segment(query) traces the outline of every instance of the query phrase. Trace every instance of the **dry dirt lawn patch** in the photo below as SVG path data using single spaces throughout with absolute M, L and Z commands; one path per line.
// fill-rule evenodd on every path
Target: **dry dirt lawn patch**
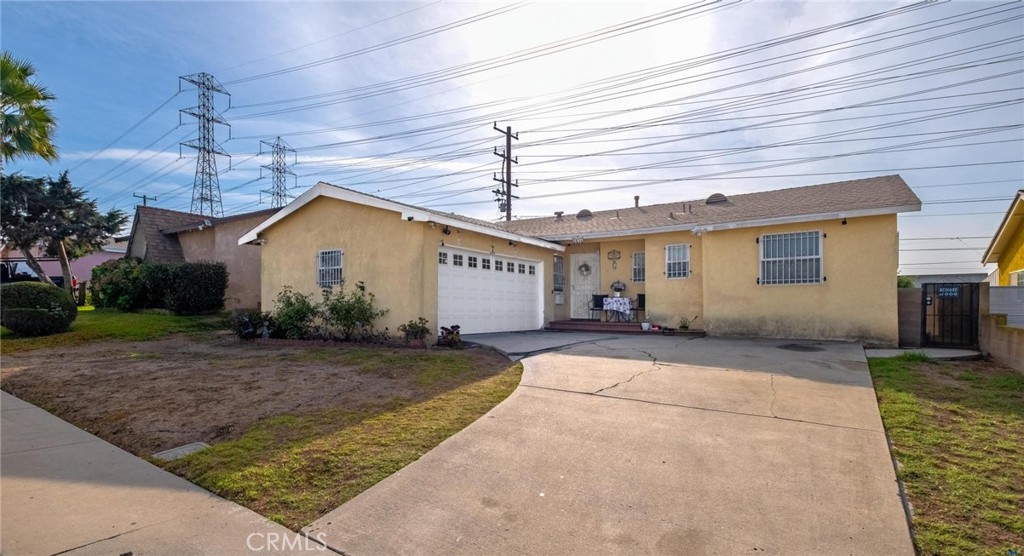
M 202 339 L 180 335 L 152 341 L 95 343 L 59 349 L 43 349 L 5 356 L 0 381 L 3 389 L 141 457 L 197 440 L 214 447 L 163 466 L 212 491 L 247 506 L 295 529 L 331 510 L 415 459 L 470 423 L 509 395 L 517 386 L 522 369 L 495 351 L 480 348 L 457 351 L 345 346 L 269 346 L 244 343 L 227 334 L 213 333 Z

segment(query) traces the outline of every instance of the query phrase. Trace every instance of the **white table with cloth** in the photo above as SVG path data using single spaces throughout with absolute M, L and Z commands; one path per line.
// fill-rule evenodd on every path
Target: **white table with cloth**
M 632 317 L 631 299 L 627 297 L 605 297 L 603 305 L 603 309 L 608 313 L 609 321 L 614 316 L 617 321 L 630 321 Z

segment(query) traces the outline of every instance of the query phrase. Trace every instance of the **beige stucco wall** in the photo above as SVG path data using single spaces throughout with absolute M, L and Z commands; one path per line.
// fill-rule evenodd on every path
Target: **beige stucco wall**
M 507 240 L 451 227 L 451 235 L 443 235 L 443 226 L 403 220 L 400 213 L 322 197 L 314 200 L 260 234 L 267 241 L 261 248 L 261 296 L 265 310 L 273 309 L 275 296 L 286 286 L 316 296 L 320 295 L 316 280 L 316 257 L 319 250 L 340 249 L 344 250 L 343 271 L 347 288 L 361 280 L 377 298 L 378 306 L 390 311 L 374 325 L 380 329 L 386 327 L 393 331 L 400 325 L 421 316 L 427 318 L 433 327 L 458 323 L 437 323 L 437 252 L 442 240 L 448 246 L 488 253 L 493 249 L 495 255 L 539 261 L 539 271 L 544 278 L 545 320 L 551 320 L 553 306 L 551 264 L 554 251 L 525 245 L 511 246 Z
M 705 329 L 713 335 L 743 335 L 792 338 L 861 339 L 896 345 L 898 338 L 896 275 L 898 260 L 897 220 L 895 215 L 850 218 L 845 226 L 839 220 L 709 232 L 703 235 Z M 759 276 L 759 246 L 755 241 L 761 234 L 820 230 L 826 234 L 823 244 L 823 268 L 826 281 L 818 284 L 761 286 L 756 281 Z
M 244 308 L 253 309 L 261 307 L 260 270 L 260 248 L 252 245 L 238 245 L 239 238 L 266 219 L 266 214 L 247 218 L 228 221 L 213 227 L 201 230 L 179 233 L 178 236 L 185 259 L 190 262 L 203 261 L 216 261 L 225 263 L 228 274 L 228 283 L 225 295 L 225 309 L 231 310 Z
M 1001 254 L 998 261 L 998 286 L 1004 286 L 1017 285 L 1010 283 L 1010 273 L 1020 271 L 1024 271 L 1024 225 L 1018 227 L 1015 233 L 1012 237 L 1006 248 Z

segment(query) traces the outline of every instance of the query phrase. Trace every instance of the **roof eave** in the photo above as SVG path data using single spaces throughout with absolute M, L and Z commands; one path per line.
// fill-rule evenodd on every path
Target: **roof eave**
M 1024 190 L 1019 190 L 1016 194 L 1013 201 L 1010 206 L 994 236 L 982 258 L 982 264 L 998 263 L 998 259 L 1002 251 L 1001 247 L 1004 243 L 1004 239 L 1009 237 L 1021 226 L 1024 221 L 1024 211 L 1018 213 L 1018 208 L 1024 209 Z
M 549 235 L 541 236 L 550 241 L 571 241 L 604 238 L 634 236 L 655 233 L 667 233 L 679 231 L 692 231 L 707 232 L 754 227 L 850 218 L 916 212 L 921 210 L 920 202 L 916 204 L 868 209 L 859 209 L 804 215 L 798 215 L 709 224 L 692 223 L 658 227 L 612 231 Z
M 321 196 L 400 213 L 401 220 L 413 222 L 432 222 L 509 240 L 517 243 L 531 245 L 560 252 L 565 250 L 564 246 L 537 238 L 490 228 L 462 220 L 443 216 L 376 197 L 362 194 L 358 192 L 334 186 L 325 182 L 319 182 L 265 221 L 241 237 L 238 241 L 239 246 L 258 242 L 262 232 L 316 198 Z

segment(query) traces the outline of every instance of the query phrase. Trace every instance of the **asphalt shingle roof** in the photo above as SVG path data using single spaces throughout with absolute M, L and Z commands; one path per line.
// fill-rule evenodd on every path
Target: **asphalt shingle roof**
M 561 218 L 550 217 L 516 220 L 501 224 L 507 231 L 543 238 L 563 238 L 567 236 L 636 231 L 641 233 L 685 225 L 702 226 L 752 221 L 774 218 L 794 217 L 862 210 L 897 208 L 916 211 L 920 206 L 920 200 L 899 175 L 891 175 L 816 185 L 727 196 L 726 202 L 708 204 L 705 199 L 592 212 L 592 218 L 580 220 L 575 214 L 565 214 Z
M 134 230 L 140 227 L 147 244 L 146 261 L 161 263 L 185 262 L 185 258 L 176 233 L 198 229 L 202 226 L 211 226 L 245 217 L 262 214 L 271 215 L 280 209 L 275 208 L 221 217 L 213 217 L 155 207 L 138 206 L 133 225 L 133 233 L 130 237 L 128 251 L 131 252 L 131 244 L 135 236 Z

